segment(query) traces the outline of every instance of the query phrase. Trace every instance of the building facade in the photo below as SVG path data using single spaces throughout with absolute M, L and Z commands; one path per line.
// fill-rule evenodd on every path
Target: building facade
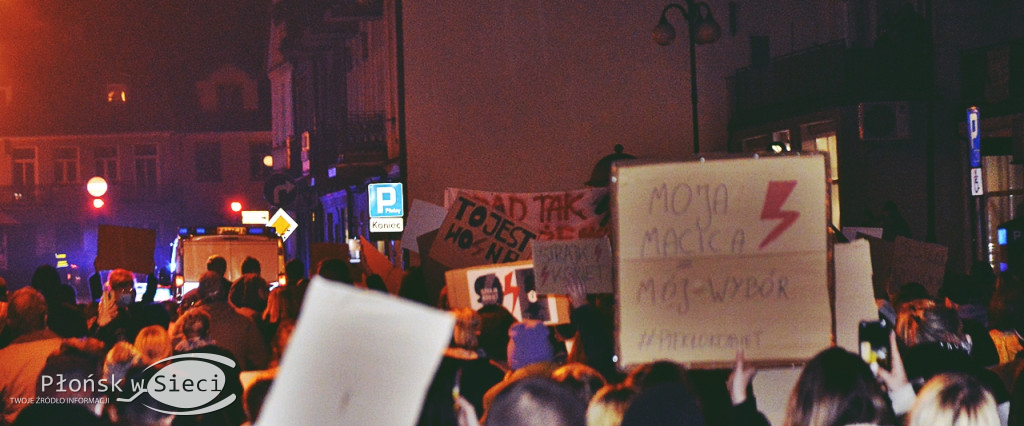
M 271 24 L 271 39 L 267 66 L 273 102 L 273 131 L 274 170 L 294 178 L 302 193 L 289 210 L 294 212 L 299 225 L 299 235 L 292 248 L 308 260 L 310 244 L 323 242 L 343 244 L 361 236 L 370 238 L 367 213 L 366 187 L 371 182 L 400 181 L 402 174 L 398 121 L 397 32 L 395 3 L 390 1 L 348 2 L 324 2 L 293 0 L 280 0 L 274 4 L 276 20 Z
M 156 232 L 154 265 L 166 267 L 170 259 L 170 245 L 179 226 L 235 224 L 240 219 L 228 208 L 230 201 L 241 201 L 245 209 L 266 210 L 270 207 L 263 197 L 263 182 L 272 171 L 263 161 L 271 152 L 269 99 L 262 59 L 266 44 L 266 31 L 253 32 L 251 28 L 265 28 L 269 19 L 269 2 L 241 0 L 207 4 L 140 5 L 130 2 L 82 1 L 56 12 L 31 1 L 5 8 L 4 27 L 12 29 L 0 37 L 0 170 L 0 271 L 13 290 L 29 283 L 34 268 L 44 264 L 66 266 L 69 274 L 87 277 L 93 273 L 98 224 L 148 229 Z M 91 177 L 103 177 L 109 185 L 102 207 L 95 208 L 85 186 Z M 156 13 L 162 19 L 142 19 Z M 213 37 L 222 32 L 231 37 Z

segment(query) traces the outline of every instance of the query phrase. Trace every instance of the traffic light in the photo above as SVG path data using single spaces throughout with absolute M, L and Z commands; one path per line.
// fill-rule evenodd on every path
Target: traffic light
M 108 185 L 105 179 L 99 176 L 97 176 L 90 179 L 87 183 L 87 192 L 93 197 L 92 204 L 93 208 L 98 210 L 104 207 L 105 203 L 102 196 L 106 194 L 108 189 Z
M 242 209 L 242 203 L 238 201 L 234 201 L 230 203 L 230 207 L 232 212 L 239 213 Z

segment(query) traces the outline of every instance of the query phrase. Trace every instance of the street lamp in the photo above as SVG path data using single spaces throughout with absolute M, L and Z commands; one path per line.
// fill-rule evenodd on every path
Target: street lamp
M 703 1 L 685 0 L 685 6 L 675 3 L 667 5 L 662 11 L 659 22 L 653 31 L 653 38 L 656 43 L 663 46 L 671 44 L 676 36 L 675 28 L 669 23 L 666 15 L 669 10 L 674 8 L 680 11 L 688 24 L 690 64 L 690 77 L 692 112 L 693 141 L 694 153 L 699 155 L 699 131 L 697 106 L 698 102 L 696 62 L 695 57 L 695 44 L 706 44 L 713 43 L 721 37 L 721 28 L 712 15 L 709 5 Z

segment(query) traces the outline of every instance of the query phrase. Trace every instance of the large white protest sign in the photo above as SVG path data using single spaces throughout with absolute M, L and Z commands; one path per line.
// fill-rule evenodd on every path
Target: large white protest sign
M 834 254 L 836 282 L 836 299 L 835 303 L 836 333 L 837 345 L 847 350 L 855 353 L 859 352 L 858 329 L 860 320 L 875 320 L 879 318 L 877 306 L 875 302 L 872 278 L 872 268 L 869 242 L 864 239 L 858 239 L 845 244 L 836 244 L 834 248 Z
M 317 276 L 312 279 L 297 325 L 258 420 L 260 425 L 302 424 L 386 425 L 412 425 L 416 423 L 427 390 L 452 335 L 454 317 L 448 313 L 377 292 L 363 290 Z

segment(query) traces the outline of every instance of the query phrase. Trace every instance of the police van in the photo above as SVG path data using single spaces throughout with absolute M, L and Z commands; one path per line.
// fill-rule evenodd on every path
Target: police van
M 224 227 L 187 227 L 179 228 L 178 235 L 172 244 L 172 258 L 170 263 L 174 280 L 172 291 L 173 299 L 180 302 L 184 294 L 198 287 L 199 278 L 206 270 L 207 260 L 214 255 L 223 256 L 227 262 L 226 279 L 233 282 L 241 276 L 241 263 L 247 256 L 259 260 L 261 267 L 261 276 L 273 287 L 284 281 L 285 261 L 283 241 L 273 228 L 258 226 L 226 226 Z

